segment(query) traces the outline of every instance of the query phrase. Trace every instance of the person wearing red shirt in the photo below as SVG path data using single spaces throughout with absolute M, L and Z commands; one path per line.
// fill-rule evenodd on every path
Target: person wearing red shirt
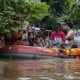
M 58 24 L 55 26 L 55 30 L 56 31 L 52 32 L 51 37 L 51 43 L 53 48 L 54 46 L 55 45 L 58 47 L 60 47 L 64 45 L 66 38 L 65 34 L 61 31 L 61 26 L 62 25 Z

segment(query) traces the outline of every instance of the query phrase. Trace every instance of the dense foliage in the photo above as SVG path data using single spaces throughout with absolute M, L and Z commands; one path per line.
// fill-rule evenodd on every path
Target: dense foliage
M 79 26 L 80 25 L 79 21 L 80 23 L 80 0 L 40 0 L 42 1 L 41 3 L 31 2 L 25 2 L 25 0 L 0 0 L 0 35 L 9 35 L 9 33 L 11 33 L 15 31 L 16 33 L 20 28 L 20 26 L 23 20 L 26 20 L 30 22 L 31 23 L 36 23 L 37 25 L 38 26 L 43 27 L 43 26 L 47 28 L 48 29 L 52 29 L 57 22 L 61 22 L 67 20 L 69 20 L 73 22 L 74 24 Z M 49 14 L 48 12 L 49 10 Z
M 48 7 L 49 7 L 45 2 L 39 3 L 34 2 L 30 3 L 29 2 L 25 2 L 25 0 L 0 0 L 0 35 L 5 36 L 3 35 L 8 35 L 13 32 L 17 32 L 20 28 L 21 23 L 23 20 L 27 20 L 32 23 L 33 23 L 38 20 L 42 19 L 44 16 L 48 15 Z
M 50 5 L 49 13 L 49 17 L 48 15 L 47 18 L 42 19 L 45 20 L 43 22 L 44 26 L 45 26 L 50 29 L 56 24 L 54 23 L 60 22 L 60 23 L 66 20 L 72 21 L 75 25 L 79 25 L 80 23 L 79 24 L 80 20 L 80 12 L 79 14 L 80 10 L 80 0 L 42 0 L 42 2 L 47 2 L 48 5 Z
M 31 2 L 33 3 L 26 3 L 21 0 L 18 0 L 20 1 L 16 4 L 18 4 L 16 8 L 18 12 L 20 12 L 23 17 L 23 19 L 25 19 L 29 21 L 30 22 L 34 22 L 41 19 L 45 16 L 48 15 L 48 7 L 49 7 L 45 2 L 41 3 Z

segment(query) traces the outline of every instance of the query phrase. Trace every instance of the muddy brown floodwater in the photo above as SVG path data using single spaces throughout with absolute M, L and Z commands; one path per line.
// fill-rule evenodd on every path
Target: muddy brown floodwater
M 35 60 L 18 60 L 20 59 L 14 60 L 0 60 L 0 80 L 80 80 L 80 60 L 74 59 L 76 60 L 72 59 L 71 60 L 69 59 L 57 59 L 53 58 L 55 59 L 37 60 L 39 59 Z

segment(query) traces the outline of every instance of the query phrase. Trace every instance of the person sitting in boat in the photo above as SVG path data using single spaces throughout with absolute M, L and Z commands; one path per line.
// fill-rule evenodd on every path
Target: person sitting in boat
M 34 32 L 29 32 L 28 35 L 28 40 L 27 45 L 30 46 L 34 46 L 35 38 Z
M 75 43 L 74 45 L 74 35 L 73 26 L 71 22 L 67 22 L 66 21 L 65 26 L 67 30 L 66 41 L 67 39 L 68 45 L 71 47 L 69 48 L 73 48 L 75 45 L 77 47 Z
M 26 44 L 27 46 L 27 41 L 28 35 L 26 30 L 23 30 L 23 34 L 22 39 Z
M 26 44 L 28 46 L 29 45 L 28 36 L 28 32 L 25 30 L 24 29 L 22 39 Z
M 47 48 L 50 48 L 51 47 L 50 42 L 50 32 L 46 31 L 45 38 L 45 46 L 43 47 Z
M 44 47 L 44 40 L 42 36 L 38 35 L 37 35 L 35 39 L 34 47 L 35 46 L 40 47 Z
M 40 28 L 39 34 L 41 35 L 44 40 L 45 38 L 46 31 L 44 27 L 42 28 Z
M 61 25 L 58 23 L 55 27 L 55 32 L 54 30 L 51 34 L 51 41 L 52 47 L 63 47 L 65 42 L 66 38 L 65 34 L 61 31 Z
M 30 25 L 29 27 L 28 25 L 27 30 L 23 36 L 22 40 L 25 40 L 26 41 L 26 45 L 31 46 L 33 46 L 34 42 L 35 35 L 34 31 Z

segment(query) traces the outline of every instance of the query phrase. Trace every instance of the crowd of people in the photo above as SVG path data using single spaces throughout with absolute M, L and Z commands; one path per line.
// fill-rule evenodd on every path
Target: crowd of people
M 23 44 L 27 46 L 33 46 L 42 47 L 49 48 L 58 47 L 65 48 L 65 44 L 68 44 L 66 45 L 70 46 L 70 48 L 74 47 L 78 47 L 74 45 L 74 37 L 73 26 L 70 22 L 66 22 L 64 28 L 65 26 L 65 30 L 63 29 L 62 28 L 60 23 L 59 25 L 59 23 L 54 26 L 54 30 L 52 32 L 48 31 L 44 28 L 40 28 L 40 30 L 38 31 L 35 30 L 30 26 L 27 27 L 27 30 L 23 30 L 22 32 L 22 36 L 19 38 L 18 39 L 15 44 Z

